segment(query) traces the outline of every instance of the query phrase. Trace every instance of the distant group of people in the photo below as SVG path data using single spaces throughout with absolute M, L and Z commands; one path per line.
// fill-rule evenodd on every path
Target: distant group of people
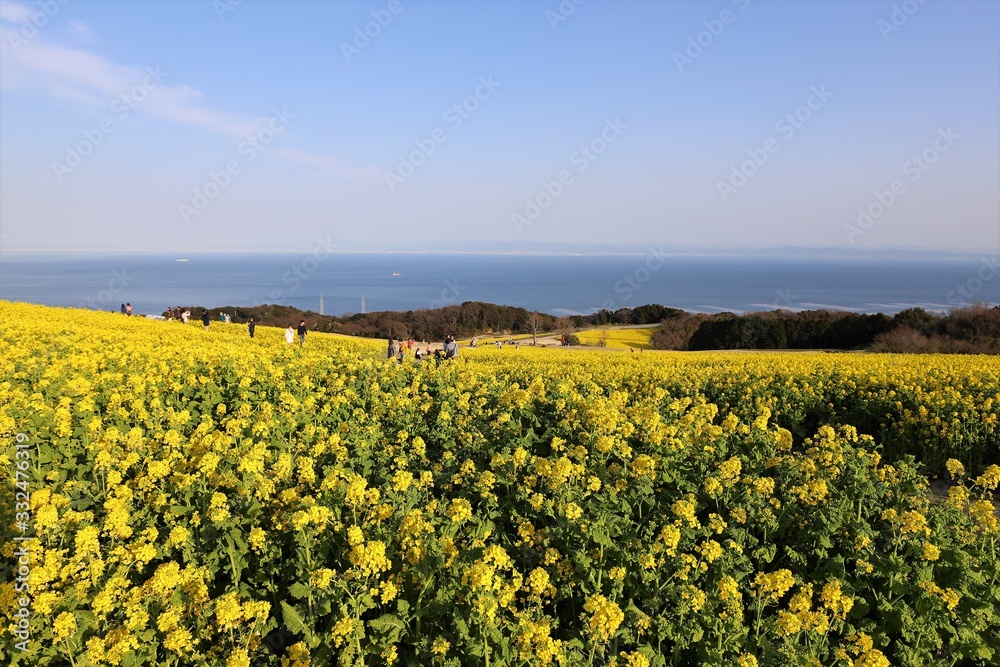
M 442 359 L 447 360 L 456 359 L 459 355 L 459 348 L 454 335 L 448 335 L 444 339 L 441 347 L 431 351 L 429 343 L 422 352 L 418 345 L 414 351 L 415 342 L 412 338 L 405 342 L 389 337 L 388 342 L 387 358 L 395 360 L 402 364 L 407 351 L 413 350 L 415 360 L 419 362 L 424 358 L 433 355 L 439 365 Z M 286 344 L 293 345 L 297 334 L 300 345 L 304 345 L 307 332 L 307 327 L 305 319 L 300 319 L 297 329 L 291 322 L 287 327 L 284 336 Z M 176 309 L 168 308 L 166 312 L 166 321 L 176 319 L 186 325 L 191 317 L 191 311 L 178 306 Z M 254 317 L 250 317 L 247 323 L 248 334 L 251 339 L 255 338 L 257 324 Z M 206 331 L 210 329 L 211 317 L 209 311 L 204 309 L 201 316 L 202 323 Z M 131 304 L 122 304 L 122 314 L 131 315 Z M 220 313 L 220 322 L 231 323 L 231 318 L 228 314 Z M 475 347 L 475 339 L 472 339 L 472 347 Z
M 129 316 L 133 315 L 132 314 L 132 307 L 130 303 L 122 303 L 121 306 L 121 314 Z
M 433 352 L 434 359 L 439 365 L 442 359 L 447 360 L 454 359 L 459 356 L 459 347 L 453 335 L 447 335 L 444 340 L 441 348 L 437 348 Z M 406 352 L 414 348 L 414 342 L 411 338 L 405 343 L 390 337 L 388 340 L 387 359 L 393 359 L 402 365 Z M 422 352 L 418 344 L 414 352 L 414 361 L 420 362 L 433 354 L 428 343 Z
M 511 336 L 507 341 L 496 340 L 494 343 L 497 349 L 502 349 L 504 345 L 513 346 L 515 350 L 519 349 L 517 344 Z
M 179 305 L 176 309 L 168 308 L 166 312 L 166 320 L 171 321 L 175 319 L 183 324 L 187 324 L 191 317 L 191 313 L 189 309 L 182 309 Z M 205 311 L 205 316 L 207 316 L 207 311 Z
M 186 325 L 191 317 L 191 312 L 178 306 L 176 309 L 168 308 L 166 312 L 166 321 L 176 319 Z M 307 331 L 306 322 L 302 318 L 297 328 L 297 332 L 300 344 L 304 344 Z M 296 330 L 293 324 L 289 324 L 285 333 L 285 342 L 293 345 L 295 338 Z M 256 331 L 256 320 L 251 316 L 247 325 L 249 337 L 254 340 Z M 211 317 L 207 309 L 202 312 L 201 320 L 206 331 L 210 329 Z M 232 323 L 231 316 L 227 313 L 219 313 L 219 321 L 225 323 Z M 131 315 L 131 306 L 124 303 L 122 313 Z

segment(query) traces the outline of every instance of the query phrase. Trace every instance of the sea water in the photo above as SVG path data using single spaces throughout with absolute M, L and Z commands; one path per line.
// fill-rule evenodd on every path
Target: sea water
M 976 302 L 1000 304 L 1000 273 L 994 256 L 954 259 L 896 259 L 674 255 L 391 254 L 215 254 L 69 253 L 55 254 L 7 252 L 0 256 L 0 299 L 116 311 L 127 301 L 136 313 L 157 314 L 177 305 L 214 307 L 280 304 L 320 313 L 337 315 L 361 312 L 363 298 L 366 311 L 413 310 L 477 301 L 515 306 L 557 315 L 588 314 L 600 308 L 615 309 L 656 303 L 693 312 L 828 309 L 891 314 L 913 306 L 940 313 Z

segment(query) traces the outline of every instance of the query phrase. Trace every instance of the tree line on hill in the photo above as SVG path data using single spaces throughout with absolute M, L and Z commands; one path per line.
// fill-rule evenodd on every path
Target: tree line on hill
M 723 313 L 713 315 L 695 314 L 663 322 L 653 336 L 652 343 L 655 349 L 698 350 L 729 349 L 827 349 L 850 350 L 869 349 L 874 351 L 901 352 L 1000 353 L 1000 307 L 975 306 L 954 310 L 946 315 L 938 315 L 919 308 L 911 308 L 893 315 L 822 311 L 778 311 L 743 314 Z
M 590 315 L 560 317 L 516 307 L 471 301 L 441 308 L 352 314 L 337 317 L 275 304 L 250 307 L 228 307 L 208 309 L 214 322 L 222 312 L 229 314 L 234 322 L 248 322 L 252 316 L 258 324 L 282 327 L 305 320 L 310 330 L 366 337 L 427 340 L 439 340 L 450 334 L 462 338 L 492 334 L 564 334 L 573 342 L 573 329 L 612 325 L 657 325 L 652 341 L 654 349 L 677 350 L 744 349 L 869 349 L 894 352 L 925 352 L 1000 353 L 1000 307 L 975 306 L 953 310 L 948 315 L 938 315 L 919 308 L 907 309 L 893 316 L 821 310 L 794 312 L 781 310 L 740 315 L 728 312 L 707 315 L 654 304 L 614 310 L 601 309 Z M 191 308 L 192 312 L 199 314 L 203 308 Z
M 384 311 L 336 316 L 319 314 L 312 311 L 302 311 L 293 307 L 272 304 L 249 307 L 227 307 L 207 309 L 213 321 L 217 321 L 221 313 L 229 314 L 233 322 L 246 323 L 252 316 L 258 325 L 285 327 L 291 324 L 295 326 L 304 319 L 309 330 L 365 337 L 426 340 L 441 340 L 447 335 L 467 337 L 493 332 L 506 334 L 550 332 L 571 326 L 566 319 L 521 308 L 477 302 L 466 302 L 459 305 L 451 305 L 436 309 L 425 309 L 405 311 Z M 193 313 L 201 313 L 204 308 L 191 308 Z

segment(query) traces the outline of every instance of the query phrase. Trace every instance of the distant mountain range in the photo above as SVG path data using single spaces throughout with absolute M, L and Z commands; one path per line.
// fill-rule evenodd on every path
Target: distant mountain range
M 757 248 L 694 246 L 655 243 L 620 245 L 550 242 L 455 242 L 403 246 L 384 244 L 345 244 L 340 250 L 345 252 L 458 253 L 591 255 L 630 254 L 642 255 L 653 251 L 675 255 L 692 255 L 764 257 L 819 257 L 900 259 L 911 258 L 967 259 L 996 254 L 998 249 L 948 251 L 919 248 L 858 248 L 781 246 Z

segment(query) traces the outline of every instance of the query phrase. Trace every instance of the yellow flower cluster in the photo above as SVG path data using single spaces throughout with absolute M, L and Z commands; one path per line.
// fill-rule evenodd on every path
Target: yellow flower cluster
M 347 616 L 342 616 L 334 625 L 331 631 L 334 646 L 339 648 L 345 644 L 353 634 L 356 624 L 353 619 Z
M 515 643 L 518 649 L 518 655 L 522 661 L 529 661 L 534 664 L 547 665 L 557 662 L 561 663 L 564 659 L 564 652 L 563 641 L 554 639 L 551 635 L 552 626 L 550 621 L 546 619 L 532 620 L 521 618 L 518 623 Z
M 867 633 L 858 633 L 848 638 L 854 641 L 854 645 L 852 651 L 857 657 L 854 662 L 854 667 L 890 667 L 890 662 L 879 649 L 875 649 L 872 638 Z
M 370 577 L 375 576 L 390 569 L 392 564 L 386 556 L 386 546 L 384 542 L 377 540 L 359 544 L 351 549 L 348 558 L 351 563 L 357 569 L 350 573 L 360 577 Z
M 961 598 L 957 592 L 950 588 L 942 588 L 932 581 L 919 581 L 918 586 L 929 594 L 938 596 L 949 611 L 953 611 L 957 607 L 960 602 Z
M 700 523 L 695 514 L 695 504 L 690 495 L 688 498 L 675 501 L 672 505 L 671 509 L 673 513 L 678 519 L 691 528 L 698 528 Z
M 915 511 L 904 511 L 899 517 L 902 530 L 904 534 L 921 534 L 925 536 L 929 536 L 931 531 L 927 524 L 927 519 L 921 512 Z
M 472 507 L 468 500 L 461 498 L 457 498 L 452 500 L 448 513 L 452 521 L 456 523 L 461 523 L 472 518 Z
M 587 624 L 590 638 L 597 643 L 607 641 L 613 636 L 624 619 L 624 615 L 619 606 L 601 595 L 596 594 L 589 597 L 583 609 L 591 614 Z
M 53 640 L 56 642 L 61 642 L 75 635 L 78 627 L 74 615 L 68 612 L 63 612 L 55 618 L 53 625 Z
M 782 569 L 771 573 L 758 573 L 754 580 L 755 595 L 771 602 L 777 602 L 795 583 L 794 577 L 789 569 Z
M 834 618 L 844 620 L 854 605 L 854 601 L 851 597 L 844 595 L 839 580 L 832 580 L 825 584 L 821 593 L 820 598 L 824 606 L 831 614 Z
M 625 667 L 650 667 L 650 661 L 645 655 L 639 652 L 629 652 L 631 653 L 621 652 L 620 655 L 625 661 Z
M 994 464 L 986 468 L 986 470 L 975 480 L 975 484 L 989 491 L 994 491 L 1000 483 L 1000 466 Z

